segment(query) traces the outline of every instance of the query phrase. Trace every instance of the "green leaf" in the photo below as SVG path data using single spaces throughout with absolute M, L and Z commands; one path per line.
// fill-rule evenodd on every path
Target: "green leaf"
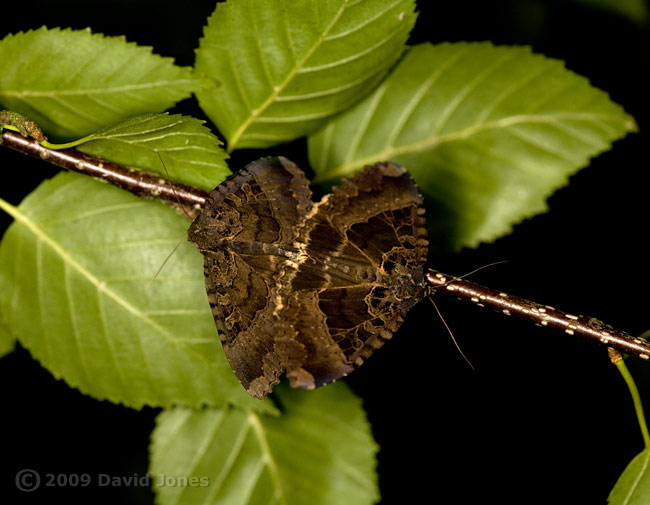
M 312 391 L 291 390 L 286 386 L 277 388 L 277 398 L 282 408 L 282 415 L 277 417 L 264 416 L 236 409 L 211 409 L 200 411 L 174 409 L 160 414 L 152 438 L 150 475 L 158 479 L 162 475 L 171 482 L 194 479 L 195 485 L 155 486 L 159 505 L 202 504 L 253 505 L 261 504 L 308 505 L 361 505 L 375 503 L 378 499 L 375 454 L 378 448 L 372 438 L 359 398 L 355 397 L 343 383 L 337 383 Z
M 122 37 L 108 37 L 85 30 L 80 31 L 43 28 L 37 30 L 7 35 L 0 43 L 0 60 L 2 67 L 0 74 L 0 102 L 7 108 L 23 114 L 33 120 L 49 135 L 59 138 L 77 138 L 134 115 L 163 111 L 201 87 L 205 83 L 194 77 L 190 68 L 174 66 L 172 59 L 152 54 L 151 48 L 129 43 Z
M 4 355 L 9 353 L 13 350 L 15 343 L 15 339 L 11 335 L 9 331 L 4 322 L 2 314 L 0 314 L 0 357 L 4 356 Z
M 429 202 L 432 246 L 439 249 L 456 249 L 492 240 L 508 232 L 515 223 L 547 209 L 545 200 L 553 191 L 566 184 L 569 176 L 588 164 L 589 158 L 609 148 L 613 141 L 636 129 L 635 121 L 601 91 L 590 86 L 587 80 L 566 70 L 561 62 L 532 54 L 527 47 L 495 47 L 488 43 L 457 43 L 436 45 L 424 44 L 412 48 L 383 84 L 360 104 L 338 117 L 309 139 L 309 157 L 318 181 L 332 181 L 361 169 L 365 165 L 389 159 L 403 165 L 412 173 Z
M 204 288 L 201 255 L 183 239 L 188 222 L 161 203 L 141 200 L 124 191 L 76 174 L 62 173 L 42 184 L 16 208 L 0 199 L 0 208 L 15 218 L 0 244 L 0 285 L 9 286 L 9 292 L 0 298 L 0 309 L 12 334 L 56 377 L 96 398 L 119 402 L 131 407 L 179 405 L 197 407 L 203 405 L 222 406 L 226 403 L 266 410 L 274 409 L 271 404 L 252 399 L 239 384 L 225 359 L 210 312 Z M 179 241 L 183 241 L 153 283 L 157 271 Z
M 221 147 L 221 141 L 203 125 L 204 121 L 179 115 L 150 114 L 135 117 L 99 131 L 83 139 L 84 143 L 76 148 L 80 151 L 109 160 L 122 165 L 139 168 L 155 172 L 170 179 L 210 191 L 230 174 L 226 161 L 227 156 Z
M 197 92 L 201 107 L 227 138 L 229 150 L 246 147 L 265 147 L 297 138 L 317 129 L 330 117 L 354 104 L 378 84 L 405 49 L 405 43 L 416 18 L 414 0 L 305 0 L 298 2 L 287 0 L 230 0 L 217 6 L 206 27 L 197 52 L 196 69 L 223 83 L 223 87 Z
M 633 459 L 618 479 L 608 498 L 609 505 L 647 505 L 650 501 L 650 449 L 645 449 Z
M 0 275 L 0 357 L 4 356 L 12 351 L 15 345 L 15 339 L 7 326 L 5 320 L 4 307 L 6 307 L 9 301 L 8 296 L 10 289 L 6 281 L 6 278 Z

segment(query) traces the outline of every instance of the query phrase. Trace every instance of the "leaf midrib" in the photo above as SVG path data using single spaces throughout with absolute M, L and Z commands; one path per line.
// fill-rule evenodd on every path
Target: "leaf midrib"
M 156 88 L 189 84 L 197 82 L 193 79 L 181 78 L 183 79 L 167 80 L 118 86 L 113 87 L 51 90 L 44 90 L 40 91 L 23 89 L 15 91 L 11 90 L 5 90 L 0 92 L 0 96 L 11 98 L 35 98 L 67 96 L 75 96 L 98 95 L 118 93 L 136 90 Z
M 553 123 L 564 120 L 592 121 L 598 119 L 605 119 L 620 122 L 622 117 L 613 114 L 578 112 L 564 112 L 549 114 L 527 114 L 510 116 L 496 120 L 472 125 L 462 130 L 440 135 L 436 133 L 417 141 L 397 146 L 391 145 L 382 150 L 363 158 L 348 161 L 331 170 L 318 175 L 314 178 L 314 182 L 321 182 L 333 180 L 349 174 L 364 166 L 391 159 L 399 155 L 408 154 L 429 150 L 445 143 L 466 139 L 477 134 L 492 130 L 504 129 L 519 124 L 526 124 Z
M 294 67 L 281 84 L 276 86 L 271 86 L 271 93 L 262 105 L 250 111 L 250 115 L 233 134 L 228 143 L 228 153 L 232 151 L 251 124 L 275 102 L 277 98 L 293 80 L 298 73 L 300 69 L 320 47 L 326 39 L 327 35 L 336 24 L 348 6 L 348 0 L 345 0 L 341 7 L 330 24 L 303 57 Z
M 641 470 L 638 474 L 634 482 L 630 487 L 630 489 L 623 502 L 622 501 L 622 505 L 627 505 L 632 497 L 634 493 L 637 489 L 643 475 L 646 471 L 650 462 L 650 450 L 646 449 L 645 451 L 645 455 L 643 459 L 643 465 Z
M 249 422 L 252 427 L 254 432 L 258 439 L 264 460 L 265 460 L 276 488 L 277 492 L 279 492 L 278 501 L 284 505 L 288 505 L 287 497 L 281 483 L 278 467 L 271 450 L 262 424 L 258 415 L 252 411 L 249 411 L 248 418 Z

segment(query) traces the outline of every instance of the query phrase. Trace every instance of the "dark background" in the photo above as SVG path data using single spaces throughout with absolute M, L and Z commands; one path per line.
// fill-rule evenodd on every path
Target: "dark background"
M 363 399 L 380 449 L 378 470 L 384 505 L 417 502 L 465 504 L 486 502 L 602 504 L 626 464 L 643 446 L 628 391 L 603 348 L 451 300 L 438 299 L 438 305 L 477 372 L 465 365 L 428 301 L 415 308 L 398 335 L 347 381 Z M 475 249 L 431 258 L 431 264 L 440 270 L 459 275 L 497 260 L 509 261 L 474 274 L 473 281 L 577 313 L 592 315 L 636 335 L 650 328 L 647 306 L 650 271 L 647 264 L 648 164 L 646 125 L 649 119 L 646 72 L 650 50 L 647 25 L 568 1 L 493 1 L 419 2 L 420 15 L 411 43 L 489 39 L 498 44 L 530 44 L 536 52 L 567 61 L 568 68 L 586 76 L 636 118 L 642 132 L 620 141 L 549 200 L 550 212 L 517 225 L 512 235 Z M 0 360 L 3 494 L 12 489 L 16 470 L 30 467 L 42 473 L 143 474 L 147 471 L 147 446 L 157 409 L 136 411 L 87 398 L 54 378 L 21 348 Z M 34 1 L 13 3 L 0 17 L 0 36 L 45 25 L 91 29 L 154 47 L 158 54 L 175 57 L 179 64 L 190 64 L 205 20 L 214 7 L 213 1 L 165 2 Z M 55 170 L 43 163 L 0 149 L 0 196 L 15 204 Z M 15 496 L 19 503 L 39 503 L 64 498 L 70 503 L 151 503 L 154 495 L 146 488 L 50 489 Z M 286 155 L 307 169 L 304 141 L 270 150 L 236 152 L 231 164 L 233 169 L 268 153 Z M 650 367 L 631 358 L 629 364 L 650 406 Z M 193 99 L 180 104 L 176 111 L 202 117 Z M 6 215 L 0 215 L 0 230 L 10 223 Z

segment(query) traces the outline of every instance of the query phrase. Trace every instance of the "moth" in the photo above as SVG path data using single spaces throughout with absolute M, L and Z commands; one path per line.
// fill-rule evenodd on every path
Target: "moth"
M 264 398 L 285 373 L 292 387 L 311 389 L 334 381 L 352 372 L 389 339 L 402 323 L 407 313 L 427 292 L 424 270 L 428 246 L 423 200 L 414 181 L 404 168 L 389 162 L 367 167 L 317 202 L 313 201 L 307 178 L 300 168 L 286 158 L 274 157 L 255 161 L 211 191 L 202 213 L 192 222 L 187 238 L 203 253 L 206 291 L 226 357 L 244 388 L 255 398 Z

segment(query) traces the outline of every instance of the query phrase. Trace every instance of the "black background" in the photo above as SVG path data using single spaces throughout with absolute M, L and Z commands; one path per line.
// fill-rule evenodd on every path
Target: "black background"
M 609 364 L 605 349 L 451 300 L 437 300 L 459 343 L 476 368 L 474 373 L 463 361 L 428 301 L 415 308 L 398 335 L 347 381 L 363 399 L 380 449 L 378 469 L 384 504 L 401 504 L 414 499 L 431 503 L 547 503 L 602 504 L 626 464 L 643 446 L 627 389 L 614 367 Z M 646 76 L 649 54 L 648 27 L 571 1 L 493 1 L 419 2 L 420 17 L 410 42 L 432 41 L 489 40 L 499 44 L 531 45 L 536 52 L 567 61 L 567 67 L 587 77 L 635 117 L 642 131 L 621 141 L 549 199 L 550 211 L 516 226 L 513 234 L 475 249 L 430 258 L 431 264 L 443 271 L 459 275 L 494 261 L 509 260 L 475 274 L 471 280 L 574 312 L 592 315 L 636 335 L 650 328 L 647 306 L 650 271 L 647 264 L 648 168 L 646 125 L 649 119 Z M 2 450 L 2 493 L 15 492 L 13 481 L 16 470 L 30 467 L 44 473 L 102 473 L 123 476 L 146 473 L 148 437 L 158 410 L 146 408 L 139 412 L 86 397 L 56 380 L 21 348 L 0 360 Z M 192 64 L 194 49 L 214 2 L 47 1 L 14 2 L 0 17 L 0 36 L 44 25 L 85 28 L 153 46 L 158 54 L 175 57 L 179 64 Z M 55 169 L 5 149 L 0 151 L 0 197 L 16 204 Z M 70 503 L 153 503 L 153 493 L 144 487 L 89 489 L 48 489 L 15 496 L 19 503 L 42 503 L 52 499 L 66 499 Z M 269 150 L 236 152 L 230 163 L 234 169 L 265 154 L 284 154 L 307 169 L 304 140 Z M 634 358 L 628 362 L 648 400 L 650 368 Z M 202 117 L 194 101 L 189 99 L 174 110 Z M 0 215 L 2 229 L 10 222 L 6 215 Z

